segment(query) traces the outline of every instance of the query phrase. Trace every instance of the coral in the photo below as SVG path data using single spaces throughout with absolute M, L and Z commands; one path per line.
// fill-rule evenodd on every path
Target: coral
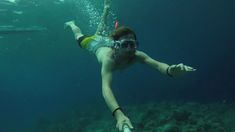
M 125 113 L 131 120 L 134 126 L 136 131 L 145 132 L 231 132 L 235 131 L 235 109 L 234 104 L 221 104 L 217 103 L 211 104 L 187 103 L 176 103 L 165 102 L 159 103 L 144 104 L 136 106 L 131 106 L 123 107 Z M 32 131 L 37 132 L 100 132 L 117 132 L 117 129 L 115 127 L 115 121 L 110 115 L 107 111 L 99 111 L 88 111 L 80 113 L 75 111 L 75 114 L 66 118 L 54 120 L 52 119 L 39 119 L 37 127 Z

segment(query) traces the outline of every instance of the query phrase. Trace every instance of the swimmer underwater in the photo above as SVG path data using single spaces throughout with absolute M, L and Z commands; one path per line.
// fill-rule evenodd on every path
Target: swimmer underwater
M 138 43 L 137 38 L 135 32 L 131 28 L 123 26 L 122 27 L 118 27 L 116 22 L 116 28 L 109 37 L 105 36 L 101 34 L 107 29 L 107 18 L 110 12 L 110 6 L 111 0 L 104 0 L 104 7 L 102 17 L 95 34 L 92 36 L 88 36 L 84 35 L 78 26 L 76 26 L 74 21 L 70 21 L 65 23 L 66 28 L 70 27 L 71 28 L 76 40 L 81 48 L 93 53 L 96 57 L 98 61 L 101 65 L 102 89 L 102 94 L 106 103 L 108 107 L 112 113 L 112 115 L 116 118 L 117 122 L 116 126 L 119 131 L 122 131 L 124 124 L 126 124 L 132 129 L 134 128 L 129 118 L 125 115 L 117 101 L 112 91 L 112 74 L 114 71 L 126 68 L 133 64 L 138 63 L 146 64 L 162 73 L 171 77 L 177 77 L 189 72 L 195 71 L 197 69 L 185 65 L 181 63 L 179 64 L 169 66 L 168 64 L 155 60 L 142 51 L 138 50 Z

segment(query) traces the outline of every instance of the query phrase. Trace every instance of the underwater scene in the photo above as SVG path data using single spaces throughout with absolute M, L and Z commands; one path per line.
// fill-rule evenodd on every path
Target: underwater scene
M 0 132 L 130 132 L 235 132 L 235 61 L 234 57 L 235 47 L 235 1 L 231 0 L 105 0 L 0 0 Z

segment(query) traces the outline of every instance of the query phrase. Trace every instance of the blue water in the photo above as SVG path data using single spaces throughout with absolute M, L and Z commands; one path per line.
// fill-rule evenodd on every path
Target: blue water
M 0 132 L 18 132 L 33 126 L 40 118 L 54 116 L 58 113 L 75 108 L 82 108 L 91 104 L 100 104 L 101 107 L 106 107 L 102 97 L 101 91 L 100 66 L 96 61 L 94 56 L 79 48 L 76 43 L 70 30 L 64 30 L 63 27 L 64 22 L 74 19 L 81 28 L 85 34 L 91 34 L 95 32 L 100 13 L 101 15 L 103 1 L 86 0 L 74 2 L 73 0 L 62 1 L 44 0 L 39 1 L 35 0 L 24 0 L 13 3 L 0 1 L 0 26 L 9 25 L 16 27 L 26 27 L 37 26 L 47 28 L 46 31 L 27 33 L 20 33 L 0 34 Z M 114 73 L 114 81 L 113 88 L 116 96 L 120 104 L 134 104 L 158 101 L 187 101 L 210 102 L 233 102 L 235 99 L 234 92 L 235 94 L 235 73 L 234 68 L 235 60 L 233 54 L 235 50 L 234 46 L 235 42 L 235 20 L 234 16 L 235 6 L 235 1 L 210 0 L 206 1 L 202 0 L 193 1 L 183 0 L 150 0 L 146 1 L 138 0 L 121 1 L 113 0 L 112 4 L 113 14 L 109 23 L 113 24 L 114 19 L 118 19 L 121 25 L 129 26 L 135 30 L 140 45 L 140 49 L 144 51 L 152 57 L 160 61 L 170 64 L 182 63 L 195 67 L 197 71 L 177 79 L 173 79 L 163 75 L 144 65 L 136 65 L 127 70 Z M 90 2 L 90 6 L 88 9 L 83 2 Z M 93 12 L 89 12 L 89 8 L 94 8 Z M 88 13 L 98 13 L 93 16 Z M 114 28 L 112 24 L 110 28 Z

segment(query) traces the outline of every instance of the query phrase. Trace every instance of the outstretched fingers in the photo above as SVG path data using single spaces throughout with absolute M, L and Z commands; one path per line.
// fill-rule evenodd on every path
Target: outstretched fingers
M 127 122 L 128 126 L 132 129 L 134 128 L 131 122 L 129 122 L 131 121 Z
M 172 68 L 178 69 L 182 71 L 195 71 L 197 70 L 192 67 L 185 65 L 182 63 L 176 65 L 172 65 Z
M 196 71 L 196 69 L 193 69 L 195 68 L 188 66 L 184 66 L 186 67 L 186 71 Z

